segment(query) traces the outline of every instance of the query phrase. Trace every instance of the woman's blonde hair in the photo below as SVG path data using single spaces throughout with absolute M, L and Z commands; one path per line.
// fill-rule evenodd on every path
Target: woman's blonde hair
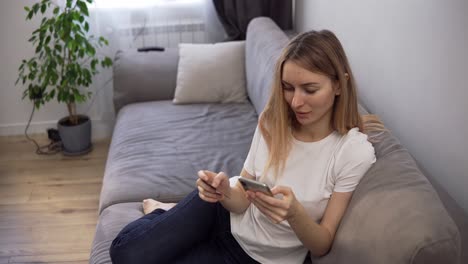
M 290 129 L 298 124 L 294 114 L 285 100 L 282 85 L 282 73 L 285 62 L 292 61 L 301 67 L 309 71 L 325 75 L 338 84 L 341 90 L 335 98 L 332 117 L 332 128 L 342 135 L 346 135 L 351 128 L 358 127 L 360 131 L 366 132 L 370 130 L 383 129 L 383 125 L 376 116 L 361 117 L 358 112 L 357 94 L 355 80 L 343 48 L 340 42 L 332 32 L 327 30 L 304 32 L 292 39 L 283 51 L 276 65 L 270 98 L 259 119 L 259 127 L 269 149 L 269 157 L 263 172 L 264 177 L 269 169 L 274 168 L 275 179 L 281 169 L 283 169 L 290 150 L 292 137 Z M 373 124 L 364 127 L 364 123 Z

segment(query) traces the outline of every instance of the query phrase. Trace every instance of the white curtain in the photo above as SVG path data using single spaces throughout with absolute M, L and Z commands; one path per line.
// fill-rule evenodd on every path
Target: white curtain
M 157 46 L 166 48 L 171 47 L 177 47 L 178 43 L 213 43 L 223 41 L 226 35 L 217 15 L 211 0 L 94 0 L 93 4 L 89 5 L 90 21 L 90 34 L 105 37 L 109 42 L 109 46 L 98 50 L 98 55 L 113 58 L 117 50 L 138 49 L 136 48 Z M 105 69 L 93 78 L 93 84 L 90 88 L 94 93 L 92 101 L 78 107 L 78 110 L 89 115 L 102 122 L 108 127 L 113 127 L 114 116 L 112 98 L 112 70 Z M 55 0 L 59 5 L 64 6 L 67 0 Z
M 224 29 L 219 21 L 211 0 L 95 0 L 90 7 L 90 27 L 93 35 L 105 37 L 109 42 L 109 46 L 101 50 L 102 54 L 113 58 L 118 50 L 134 49 L 153 46 L 166 47 L 177 47 L 179 43 L 215 43 L 225 39 Z M 112 98 L 112 72 L 107 70 L 95 77 L 95 87 L 99 102 L 97 107 L 92 107 L 99 113 L 101 120 L 109 120 L 114 118 Z
M 95 0 L 90 9 L 91 27 L 95 34 L 103 36 L 108 39 L 113 51 L 120 49 L 133 49 L 150 46 L 175 47 L 180 43 L 212 43 L 224 40 L 224 31 L 217 17 L 211 0 Z

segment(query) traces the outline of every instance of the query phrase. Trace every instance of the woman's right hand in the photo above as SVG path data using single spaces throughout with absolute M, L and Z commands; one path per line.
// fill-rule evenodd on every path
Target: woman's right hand
M 230 198 L 230 190 L 229 178 L 225 173 L 221 172 L 217 174 L 213 172 L 205 170 L 201 170 L 197 173 L 199 177 L 196 182 L 199 193 L 201 199 L 207 202 L 215 203 L 219 201 L 222 201 L 225 197 Z

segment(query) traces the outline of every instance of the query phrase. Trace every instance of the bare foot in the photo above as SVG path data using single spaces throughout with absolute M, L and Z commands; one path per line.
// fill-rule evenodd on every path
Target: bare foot
M 167 211 L 176 205 L 176 203 L 164 203 L 157 201 L 153 199 L 145 199 L 142 204 L 144 213 L 145 215 L 149 213 L 150 213 L 156 209 L 160 208 Z

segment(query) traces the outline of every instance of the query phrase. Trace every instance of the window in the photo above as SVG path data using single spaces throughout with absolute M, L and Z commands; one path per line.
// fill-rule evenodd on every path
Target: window
M 182 5 L 180 6 L 187 5 L 200 4 L 206 0 L 130 0 L 132 1 L 126 0 L 97 0 L 92 4 L 91 8 L 141 8 L 155 6 L 167 6 Z

